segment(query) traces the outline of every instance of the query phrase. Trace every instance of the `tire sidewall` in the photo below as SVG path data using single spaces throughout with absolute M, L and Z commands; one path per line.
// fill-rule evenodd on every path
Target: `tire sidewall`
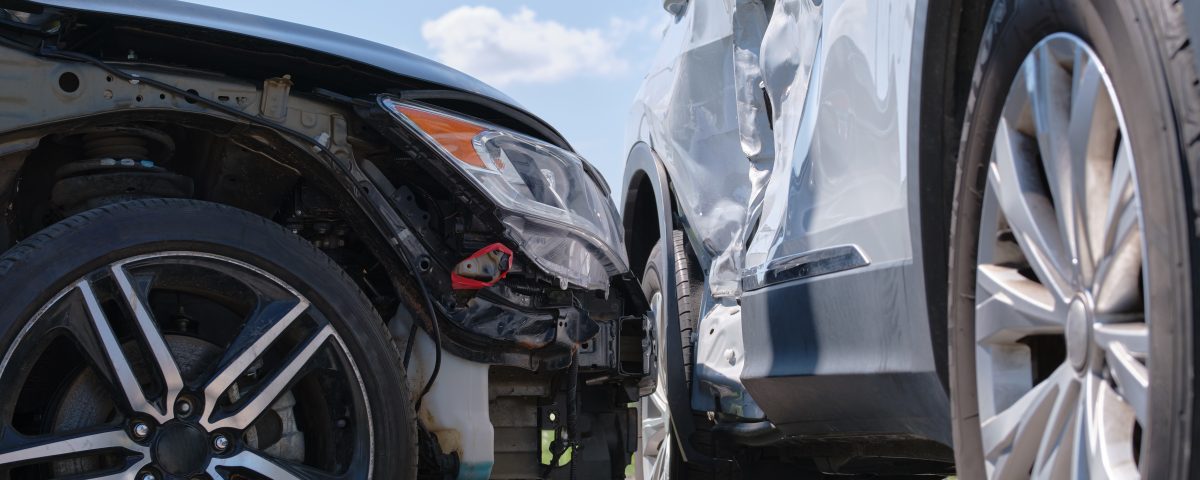
M 393 400 L 410 398 L 401 364 L 378 361 L 398 358 L 394 345 L 383 334 L 382 322 L 356 286 L 325 255 L 303 239 L 258 216 L 223 205 L 195 201 L 162 199 L 134 201 L 106 206 L 71 217 L 32 236 L 0 256 L 0 326 L 0 347 L 6 352 L 39 309 L 86 274 L 124 259 L 157 252 L 183 251 L 213 254 L 244 262 L 273 275 L 302 294 L 331 322 L 344 344 L 362 382 L 372 423 L 373 476 L 384 478 L 405 477 L 415 474 L 415 436 L 412 407 L 403 408 Z M 399 455 L 395 452 L 414 452 L 410 455 Z
M 649 301 L 654 294 L 662 292 L 661 286 L 663 281 L 669 277 L 674 278 L 673 272 L 667 272 L 661 267 L 666 259 L 664 249 L 668 247 L 661 239 L 652 249 L 648 257 L 642 280 L 643 293 Z M 669 478 L 679 478 L 686 479 L 687 471 L 683 468 L 682 453 L 678 446 L 679 439 L 674 429 L 673 422 L 668 421 L 667 426 L 670 436 L 665 447 L 670 449 L 671 464 L 667 466 L 669 473 Z M 657 322 L 655 322 L 656 346 L 667 332 L 659 331 Z M 661 347 L 655 346 L 655 368 L 659 369 L 657 356 L 663 354 Z M 642 467 L 640 458 L 636 467 L 639 471 Z M 647 398 L 642 399 L 639 403 L 651 401 Z M 663 302 L 678 300 L 663 298 Z M 655 388 L 666 388 L 661 383 Z M 639 437 L 642 433 L 639 428 Z

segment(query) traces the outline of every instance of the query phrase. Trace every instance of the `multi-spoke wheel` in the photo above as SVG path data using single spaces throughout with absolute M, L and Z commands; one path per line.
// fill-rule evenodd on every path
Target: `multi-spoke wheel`
M 1141 215 L 1127 130 L 1104 65 L 1077 36 L 1057 33 L 1040 42 L 1022 64 L 1002 110 L 985 191 L 979 241 L 975 318 L 976 366 L 982 445 L 990 474 L 1003 478 L 1030 471 L 1058 478 L 1085 467 L 1108 478 L 1136 477 L 1136 437 L 1146 413 L 1148 325 L 1142 310 L 1143 290 L 1153 288 L 1142 277 Z
M 354 285 L 320 252 L 278 227 L 244 212 L 200 202 L 146 201 L 109 206 L 69 219 L 38 234 L 0 258 L 0 339 L 0 478 L 206 479 L 239 478 L 398 478 L 413 475 L 413 417 L 400 365 L 378 317 Z
M 1191 346 L 1191 281 L 1184 190 L 1180 181 L 1178 141 L 1161 125 L 1174 111 L 1169 101 L 1156 95 L 1165 80 L 1147 65 L 1155 50 L 1134 54 L 1147 32 L 1123 30 L 1143 27 L 1122 17 L 1143 4 L 1101 1 L 1095 10 L 1081 2 L 1053 2 L 1060 11 L 1049 11 L 1043 3 L 1018 1 L 996 6 L 977 70 L 973 109 L 964 135 L 952 241 L 950 298 L 951 386 L 959 474 L 969 478 L 1174 478 L 1184 471 L 1190 432 Z M 1114 46 L 1114 35 L 1126 43 Z
M 651 304 L 651 318 L 657 342 L 661 344 L 667 334 L 677 334 L 681 336 L 684 359 L 670 359 L 659 348 L 654 351 L 657 376 L 657 389 L 651 394 L 639 400 L 640 434 L 636 462 L 638 479 L 667 479 L 683 467 L 672 433 L 670 411 L 668 403 L 666 372 L 669 361 L 683 362 L 686 380 L 689 385 L 691 377 L 693 333 L 699 312 L 699 291 L 702 281 L 695 277 L 701 271 L 695 261 L 688 255 L 683 231 L 675 230 L 668 242 L 659 242 L 649 254 L 642 283 L 644 291 Z M 668 301 L 678 302 L 680 332 L 667 332 L 664 304 Z M 676 282 L 678 299 L 666 299 L 661 291 L 661 282 L 665 280 Z M 666 272 L 662 266 L 666 253 L 663 249 L 669 249 L 670 254 L 674 255 L 676 272 Z

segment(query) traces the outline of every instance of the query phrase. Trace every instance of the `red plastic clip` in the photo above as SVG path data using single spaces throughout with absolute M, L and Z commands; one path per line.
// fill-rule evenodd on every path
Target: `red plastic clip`
M 513 251 L 500 243 L 494 243 L 479 250 L 460 262 L 451 273 L 452 288 L 456 290 L 475 290 L 491 286 L 505 277 L 512 266 L 513 258 Z M 471 278 L 464 275 L 469 275 L 477 278 Z M 496 270 L 488 272 L 492 267 Z M 488 278 L 486 281 L 478 278 Z

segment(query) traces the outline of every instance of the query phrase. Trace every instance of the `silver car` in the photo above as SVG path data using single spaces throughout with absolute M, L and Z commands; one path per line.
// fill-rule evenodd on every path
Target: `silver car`
M 1196 196 L 1200 150 L 1200 78 L 1191 33 L 1200 27 L 1200 2 L 1147 0 L 664 0 L 671 21 L 629 117 L 623 211 L 628 256 L 654 311 L 658 390 L 642 400 L 638 467 L 641 478 L 869 474 L 956 474 L 961 478 L 1196 478 L 1196 408 L 1195 297 L 1200 266 Z

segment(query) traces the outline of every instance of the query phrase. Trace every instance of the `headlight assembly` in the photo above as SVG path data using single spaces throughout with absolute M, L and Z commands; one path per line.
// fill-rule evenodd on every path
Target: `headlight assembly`
M 444 156 L 504 212 L 501 217 L 509 235 L 522 251 L 547 272 L 558 277 L 564 289 L 568 283 L 594 290 L 607 290 L 610 277 L 627 269 L 616 210 L 610 199 L 587 172 L 583 159 L 573 153 L 528 136 L 438 109 L 381 95 L 380 105 Z

